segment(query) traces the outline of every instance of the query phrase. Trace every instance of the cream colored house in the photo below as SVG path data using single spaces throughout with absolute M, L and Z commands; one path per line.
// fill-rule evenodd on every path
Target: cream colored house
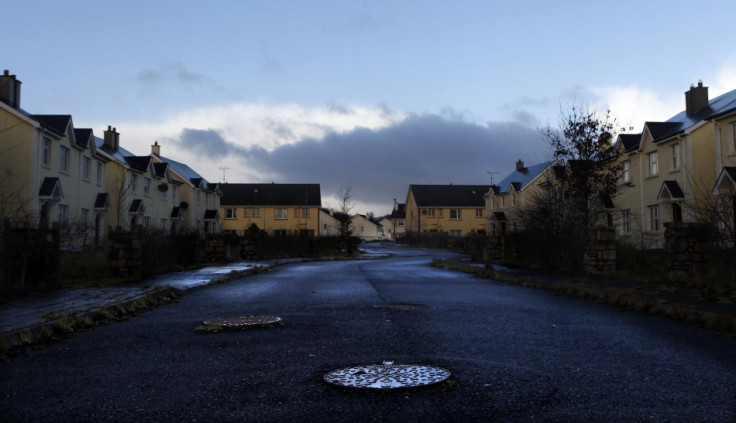
M 522 223 L 519 212 L 524 205 L 532 201 L 540 188 L 550 183 L 555 177 L 555 161 L 549 161 L 526 167 L 523 161 L 518 160 L 514 171 L 507 176 L 496 185 L 491 185 L 485 196 L 485 205 L 487 221 L 487 229 L 490 235 L 501 235 L 522 230 Z
M 364 241 L 376 241 L 385 239 L 385 237 L 382 226 L 370 219 L 370 216 L 360 215 L 362 214 L 357 214 L 351 217 L 351 227 L 352 235 L 359 238 Z
M 484 234 L 486 230 L 485 205 L 484 195 L 490 190 L 488 185 L 451 185 L 410 185 L 407 195 L 405 212 L 407 233 L 433 233 L 444 232 L 452 236 L 468 236 L 474 234 Z
M 708 96 L 708 88 L 700 83 L 685 93 L 685 110 L 664 122 L 646 122 L 641 134 L 626 134 L 619 136 L 618 143 L 623 152 L 619 160 L 621 167 L 621 190 L 613 200 L 616 211 L 614 222 L 620 239 L 644 248 L 662 248 L 664 240 L 664 222 L 692 222 L 703 218 L 703 213 L 714 200 L 714 194 L 724 196 L 727 204 L 729 195 L 728 168 L 736 166 L 736 89 L 711 100 Z
M 260 229 L 274 236 L 291 236 L 295 235 L 314 236 L 321 236 L 322 226 L 321 217 L 325 215 L 321 210 L 321 193 L 319 184 L 273 184 L 224 183 L 220 185 L 220 189 L 223 194 L 220 207 L 220 220 L 222 230 L 230 233 L 242 234 L 254 224 Z
M 3 217 L 16 225 L 48 227 L 59 224 L 63 249 L 79 249 L 100 242 L 104 237 L 104 219 L 110 208 L 105 169 L 109 159 L 98 151 L 92 130 L 75 128 L 71 115 L 32 115 L 21 109 L 20 87 L 22 83 L 7 71 L 0 77 L 0 170 L 0 207 Z
M 320 207 L 319 216 L 320 228 L 319 232 L 319 236 L 339 236 L 341 229 L 341 224 L 339 220 L 334 217 L 332 211 Z
M 210 183 L 187 165 L 161 155 L 161 147 L 156 141 L 152 146 L 151 157 L 155 163 L 167 165 L 170 172 L 174 179 L 179 182 L 179 186 L 172 186 L 171 201 L 170 224 L 172 231 L 176 232 L 190 230 L 195 230 L 201 233 L 218 233 L 220 229 L 220 200 L 222 196 L 219 184 Z

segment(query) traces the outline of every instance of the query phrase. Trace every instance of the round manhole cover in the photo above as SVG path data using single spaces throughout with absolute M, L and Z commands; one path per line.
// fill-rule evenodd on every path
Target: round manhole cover
M 435 384 L 444 381 L 450 376 L 450 372 L 442 368 L 423 365 L 414 365 L 398 364 L 388 361 L 378 365 L 373 365 L 350 367 L 331 371 L 324 376 L 324 380 L 331 384 L 353 388 L 388 389 L 418 387 Z
M 249 326 L 268 325 L 280 322 L 282 320 L 280 317 L 272 316 L 239 316 L 237 317 L 227 317 L 214 319 L 205 321 L 204 324 L 210 326 L 217 326 L 229 328 L 233 328 Z
M 383 303 L 381 304 L 376 304 L 375 307 L 389 309 L 405 310 L 426 309 L 431 309 L 432 307 L 428 305 L 423 304 L 405 303 Z

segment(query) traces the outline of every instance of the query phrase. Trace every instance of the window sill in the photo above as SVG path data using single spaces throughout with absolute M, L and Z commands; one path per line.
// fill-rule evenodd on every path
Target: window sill
M 646 177 L 645 180 L 654 179 L 658 177 L 660 175 L 658 174 L 654 174 L 656 175 L 651 175 Z
M 676 168 L 678 169 L 674 169 L 670 171 L 669 170 L 669 174 L 679 173 L 681 172 L 681 168 Z

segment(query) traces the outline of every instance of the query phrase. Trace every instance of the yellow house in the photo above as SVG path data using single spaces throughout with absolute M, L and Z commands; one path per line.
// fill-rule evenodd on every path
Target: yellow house
M 701 83 L 686 92 L 685 110 L 665 122 L 646 122 L 641 134 L 625 134 L 618 137 L 619 148 L 623 150 L 618 162 L 621 167 L 621 189 L 613 201 L 617 210 L 615 221 L 620 238 L 643 248 L 662 248 L 664 240 L 664 222 L 691 222 L 703 219 L 703 214 L 712 202 L 717 179 L 723 173 L 725 168 L 736 166 L 736 89 L 711 100 L 708 97 L 708 88 Z
M 540 187 L 550 183 L 554 177 L 555 161 L 549 161 L 526 167 L 523 161 L 517 160 L 516 169 L 497 184 L 492 185 L 485 195 L 485 204 L 487 220 L 487 228 L 491 235 L 502 235 L 508 232 L 516 232 L 522 229 L 522 224 L 519 212 L 523 206 L 533 200 Z
M 48 227 L 59 224 L 63 249 L 77 249 L 92 245 L 104 238 L 104 216 L 110 208 L 109 198 L 106 188 L 105 165 L 110 160 L 97 150 L 92 130 L 75 128 L 71 115 L 32 115 L 20 108 L 20 81 L 6 70 L 0 78 L 0 167 L 2 171 L 0 178 L 0 210 L 4 218 L 17 225 Z
M 485 207 L 484 195 L 490 190 L 488 185 L 451 185 L 410 185 L 405 205 L 406 232 L 423 233 L 445 232 L 452 236 L 467 236 L 473 234 L 484 234 L 486 230 Z
M 231 233 L 242 234 L 254 224 L 261 230 L 265 231 L 270 235 L 281 236 L 294 235 L 321 236 L 321 193 L 319 184 L 270 184 L 226 183 L 220 185 L 222 196 L 220 208 L 220 221 L 222 230 Z

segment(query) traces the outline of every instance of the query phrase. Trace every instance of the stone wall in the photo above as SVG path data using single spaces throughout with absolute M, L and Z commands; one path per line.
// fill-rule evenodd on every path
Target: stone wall
M 110 233 L 110 243 L 108 251 L 108 264 L 113 275 L 126 278 L 141 275 L 142 265 L 143 235 L 141 226 L 135 226 L 128 232 L 117 230 Z
M 591 273 L 614 272 L 616 269 L 616 248 L 615 229 L 608 227 L 600 227 L 589 229 L 583 261 L 584 269 L 586 273 Z
M 2 252 L 0 259 L 0 282 L 2 286 L 15 288 L 40 285 L 53 286 L 59 283 L 60 258 L 60 238 L 58 228 L 47 229 L 29 228 L 12 228 L 8 225 L 2 235 Z
M 708 257 L 712 251 L 712 236 L 708 226 L 695 223 L 665 223 L 665 245 L 664 249 L 665 255 L 665 271 L 669 280 L 682 280 L 706 274 L 708 270 Z
M 215 262 L 222 262 L 225 258 L 225 247 L 227 235 L 217 234 L 219 235 L 210 235 L 205 238 L 202 244 L 202 257 L 204 261 L 208 263 Z

